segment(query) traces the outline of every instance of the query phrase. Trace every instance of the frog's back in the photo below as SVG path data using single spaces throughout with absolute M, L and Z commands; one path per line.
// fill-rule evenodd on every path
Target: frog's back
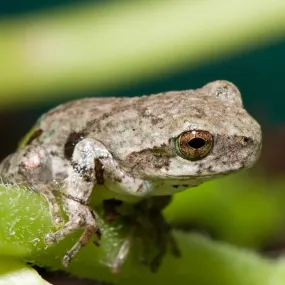
M 125 153 L 130 149 L 129 142 L 134 146 L 141 146 L 143 136 L 145 147 L 152 147 L 153 139 L 146 139 L 151 135 L 150 130 L 157 129 L 159 132 L 166 133 L 170 126 L 173 119 L 177 114 L 177 97 L 179 94 L 179 105 L 187 107 L 190 98 L 196 98 L 188 95 L 193 95 L 193 90 L 186 90 L 177 92 L 173 91 L 146 96 L 135 97 L 99 98 L 88 98 L 72 101 L 61 105 L 51 110 L 42 116 L 37 123 L 36 128 L 42 130 L 42 135 L 32 142 L 35 144 L 54 146 L 58 152 L 68 142 L 81 138 L 91 137 L 100 141 L 109 149 L 112 149 L 118 145 L 113 143 L 114 137 L 120 146 L 120 150 Z
M 62 147 L 69 138 L 73 136 L 90 137 L 98 138 L 104 141 L 104 133 L 108 131 L 105 124 L 103 122 L 109 119 L 111 119 L 114 114 L 119 113 L 123 110 L 130 111 L 133 107 L 136 101 L 137 101 L 144 97 L 134 97 L 130 98 L 126 97 L 111 97 L 107 98 L 88 98 L 71 101 L 57 106 L 41 116 L 34 129 L 34 132 L 41 134 L 39 137 L 35 137 L 32 133 L 33 141 L 29 143 L 36 145 L 50 145 L 59 146 L 62 150 Z M 115 126 L 110 126 L 109 130 Z
M 117 129 L 114 125 L 111 126 L 112 122 L 114 124 L 118 123 L 118 117 L 123 119 L 124 121 L 129 119 L 132 124 L 136 124 L 135 121 L 145 118 L 151 115 L 154 119 L 155 114 L 160 113 L 165 105 L 169 110 L 169 104 L 174 103 L 175 96 L 173 98 L 173 92 L 167 92 L 148 96 L 134 97 L 88 98 L 72 101 L 58 106 L 43 115 L 38 122 L 37 127 L 48 133 L 52 137 L 52 141 L 56 144 L 57 138 L 61 141 L 63 136 L 67 136 L 73 132 L 81 132 L 98 135 L 100 136 L 103 130 L 105 134 L 109 129 Z M 162 99 L 170 102 L 166 104 L 162 104 Z M 123 124 L 127 127 L 126 122 Z
M 89 121 L 99 121 L 107 114 L 111 112 L 114 106 L 123 104 L 121 103 L 128 100 L 125 98 L 87 98 L 73 101 L 62 104 L 52 109 L 43 115 L 39 120 L 36 126 L 36 129 L 40 129 L 47 134 L 45 137 L 45 142 L 48 143 L 49 141 L 55 144 L 61 144 L 63 140 L 67 138 L 71 133 L 78 133 L 83 132 L 86 126 Z
M 60 105 L 52 109 L 42 116 L 40 120 L 45 126 L 46 128 L 50 128 L 56 121 L 62 123 L 66 126 L 73 128 L 81 127 L 87 123 L 85 122 L 91 119 L 99 119 L 103 114 L 108 113 L 112 110 L 113 106 L 120 105 L 124 101 L 126 101 L 126 98 L 86 98 L 68 102 Z

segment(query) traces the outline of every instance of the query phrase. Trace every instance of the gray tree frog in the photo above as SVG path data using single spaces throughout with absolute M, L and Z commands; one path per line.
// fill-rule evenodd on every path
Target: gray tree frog
M 261 127 L 244 109 L 240 93 L 236 86 L 229 82 L 220 80 L 209 83 L 197 90 L 172 91 L 147 96 L 128 98 L 86 98 L 63 104 L 49 111 L 40 118 L 20 149 L 3 160 L 0 166 L 0 171 L 3 181 L 25 185 L 38 192 L 46 198 L 49 204 L 52 218 L 54 223 L 59 225 L 63 222 L 55 195 L 59 195 L 62 202 L 69 221 L 56 231 L 46 236 L 46 244 L 51 245 L 57 243 L 73 232 L 81 228 L 85 229 L 79 240 L 67 253 L 63 259 L 63 264 L 67 266 L 74 257 L 93 235 L 100 237 L 100 230 L 94 213 L 89 207 L 90 198 L 92 191 L 109 199 L 113 198 L 133 203 L 155 196 L 171 195 L 197 185 L 210 179 L 250 167 L 257 161 L 261 147 Z M 58 182 L 62 187 L 56 187 Z

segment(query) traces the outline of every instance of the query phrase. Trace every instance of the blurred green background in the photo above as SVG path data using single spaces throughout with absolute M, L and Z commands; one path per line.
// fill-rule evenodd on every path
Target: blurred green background
M 0 158 L 4 157 L 15 149 L 19 140 L 29 129 L 40 115 L 52 107 L 72 99 L 94 96 L 136 96 L 170 90 L 197 88 L 210 81 L 218 79 L 226 79 L 236 84 L 242 92 L 245 107 L 262 125 L 264 136 L 263 151 L 258 164 L 250 171 L 224 179 L 214 181 L 176 196 L 173 203 L 165 211 L 167 219 L 176 227 L 188 231 L 197 230 L 217 239 L 255 250 L 273 258 L 280 255 L 285 246 L 285 111 L 284 77 L 285 55 L 285 22 L 280 15 L 285 12 L 281 6 L 276 8 L 270 4 L 269 12 L 260 11 L 260 18 L 241 13 L 233 9 L 222 1 L 204 1 L 205 7 L 210 7 L 191 21 L 191 14 L 188 24 L 193 25 L 192 36 L 182 35 L 179 39 L 173 38 L 173 49 L 165 50 L 148 62 L 134 62 L 137 66 L 132 67 L 126 56 L 129 50 L 124 50 L 121 63 L 110 65 L 110 72 L 106 68 L 103 59 L 98 66 L 98 70 L 93 69 L 93 61 L 99 60 L 95 50 L 86 48 L 86 57 L 93 55 L 83 64 L 73 65 L 66 61 L 68 68 L 61 71 L 60 76 L 54 67 L 49 65 L 49 60 L 60 56 L 49 41 L 44 41 L 40 56 L 47 59 L 46 66 L 37 66 L 38 50 L 31 32 L 37 27 L 38 38 L 45 39 L 46 34 L 52 38 L 53 33 L 49 33 L 49 20 L 41 20 L 51 18 L 55 27 L 62 27 L 61 38 L 65 42 L 65 29 L 70 37 L 69 27 L 80 38 L 82 30 L 94 20 L 94 38 L 85 38 L 78 50 L 93 41 L 106 50 L 105 58 L 113 57 L 108 49 L 110 42 L 96 41 L 96 17 L 110 16 L 120 13 L 114 17 L 118 22 L 128 20 L 135 25 L 130 34 L 130 54 L 135 58 L 140 58 L 144 61 L 144 49 L 132 42 L 132 35 L 141 40 L 147 46 L 150 29 L 147 24 L 136 29 L 136 17 L 140 12 L 134 5 L 125 1 L 79 1 L 74 0 L 31 1 L 0 1 L 0 126 L 2 136 Z M 221 31 L 218 25 L 214 35 L 211 30 L 207 39 L 203 38 L 213 23 L 210 16 L 204 13 L 216 13 L 226 16 L 219 21 L 235 21 L 229 28 Z M 150 20 L 156 17 L 161 26 L 172 20 L 160 16 L 160 10 L 151 1 L 138 1 L 138 5 L 144 6 L 142 14 L 154 10 Z M 241 11 L 247 12 L 259 5 L 257 1 L 240 1 Z M 35 55 L 35 65 L 26 67 L 27 61 L 20 52 L 28 47 L 32 60 Z M 162 42 L 166 34 L 176 35 L 174 23 L 174 31 L 161 29 Z M 70 52 L 70 57 L 76 57 L 76 52 L 69 45 L 65 53 Z M 114 50 L 120 47 L 120 37 L 113 40 Z M 161 12 L 167 4 L 162 1 L 154 1 L 157 5 L 161 5 Z M 199 41 L 208 47 L 199 53 Z M 210 8 L 221 5 L 225 11 L 217 11 Z M 198 49 L 197 54 L 184 50 L 192 48 Z M 102 12 L 90 16 L 89 9 Z M 117 26 L 110 21 L 111 29 L 116 32 Z M 76 26 L 82 18 L 82 28 Z M 183 5 L 177 5 L 177 9 L 182 9 Z M 256 28 L 251 30 L 251 22 Z M 119 12 L 120 2 L 123 8 Z M 47 65 L 47 71 L 42 71 Z M 168 64 L 164 68 L 164 61 Z M 174 46 L 178 43 L 179 49 Z

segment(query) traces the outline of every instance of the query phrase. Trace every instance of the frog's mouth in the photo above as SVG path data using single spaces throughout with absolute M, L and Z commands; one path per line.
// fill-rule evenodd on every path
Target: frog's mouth
M 198 176 L 193 175 L 191 176 L 184 175 L 176 176 L 172 176 L 168 175 L 163 179 L 159 180 L 159 179 L 155 180 L 154 184 L 155 186 L 154 195 L 159 195 L 157 196 L 166 195 L 171 195 L 175 193 L 183 191 L 190 188 L 198 186 L 203 183 L 207 181 L 215 179 L 225 175 L 228 173 L 232 173 L 232 171 L 226 171 L 228 172 L 220 173 L 216 174 L 218 173 L 209 174 Z
M 178 176 L 166 175 L 166 179 L 181 180 L 200 180 L 200 178 L 203 180 L 208 178 L 210 179 L 214 177 L 219 177 L 224 176 L 228 174 L 234 173 L 240 170 L 238 169 L 236 170 L 226 171 L 217 173 L 215 172 L 214 172 L 211 174 L 192 175 L 180 175 Z

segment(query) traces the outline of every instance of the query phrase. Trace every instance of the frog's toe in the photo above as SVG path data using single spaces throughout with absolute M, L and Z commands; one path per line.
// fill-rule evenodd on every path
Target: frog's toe
M 56 235 L 52 233 L 47 233 L 49 234 L 46 234 L 44 239 L 45 243 L 47 246 L 51 246 L 57 243 Z
M 63 258 L 62 260 L 62 264 L 65 268 L 69 267 L 70 264 L 72 260 L 72 256 L 71 258 L 67 253 Z
M 97 228 L 95 232 L 94 237 L 93 243 L 97 246 L 100 246 L 101 239 L 102 233 L 100 229 L 101 228 Z
M 169 248 L 170 253 L 177 258 L 181 256 L 181 252 L 177 244 L 170 227 L 167 229 L 163 229 L 159 234 L 158 232 L 158 236 L 161 236 L 158 240 L 156 242 L 157 253 L 150 261 L 150 268 L 152 272 L 157 272 L 162 262 L 164 257 L 167 253 Z M 161 235 L 162 233 L 163 237 L 162 236 Z
M 57 227 L 63 226 L 64 224 L 64 220 L 59 216 L 54 216 L 52 220 L 54 225 Z

